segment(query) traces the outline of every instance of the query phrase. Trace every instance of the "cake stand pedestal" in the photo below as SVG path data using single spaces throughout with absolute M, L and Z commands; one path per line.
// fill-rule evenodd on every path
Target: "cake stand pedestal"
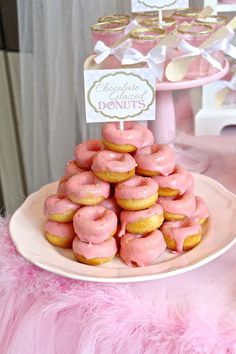
M 160 144 L 173 144 L 176 136 L 176 118 L 173 97 L 173 91 L 188 89 L 199 87 L 213 82 L 219 80 L 225 76 L 229 69 L 229 64 L 226 60 L 223 70 L 206 77 L 189 80 L 185 80 L 177 82 L 169 82 L 165 81 L 157 84 L 156 101 L 156 120 L 148 122 L 148 127 L 153 133 L 156 142 Z M 187 145 L 175 144 L 175 150 L 177 163 L 181 164 L 187 169 L 193 172 L 202 172 L 208 168 L 210 162 L 209 157 L 206 153 Z

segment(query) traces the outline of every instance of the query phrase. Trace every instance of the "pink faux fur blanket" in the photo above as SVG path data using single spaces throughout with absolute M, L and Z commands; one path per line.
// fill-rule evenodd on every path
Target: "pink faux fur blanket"
M 7 354 L 106 354 L 181 354 L 210 353 L 214 354 L 229 353 L 236 353 L 236 271 L 236 247 L 214 262 L 195 271 L 165 280 L 132 284 L 100 284 L 70 280 L 39 269 L 26 261 L 17 253 L 9 238 L 7 220 L 0 219 L 0 234 L 1 238 L 0 257 L 0 354 Z

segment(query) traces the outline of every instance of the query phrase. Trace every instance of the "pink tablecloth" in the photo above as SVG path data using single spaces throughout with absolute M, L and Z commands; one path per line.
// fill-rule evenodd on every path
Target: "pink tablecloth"
M 0 220 L 0 236 L 2 240 L 0 250 L 0 354 L 110 354 L 182 354 L 209 353 L 213 354 L 236 353 L 236 247 L 211 263 L 191 272 L 171 278 L 151 282 L 127 284 L 102 284 L 72 281 L 41 270 L 28 263 L 17 254 L 8 235 L 8 221 Z M 212 162 L 206 174 L 217 179 L 232 191 L 236 193 L 236 136 L 204 138 L 193 138 L 188 131 L 179 135 L 177 140 L 192 144 L 210 153 Z

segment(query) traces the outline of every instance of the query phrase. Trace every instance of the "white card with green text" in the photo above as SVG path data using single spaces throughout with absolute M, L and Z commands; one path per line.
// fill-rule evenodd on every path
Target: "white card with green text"
M 152 71 L 148 68 L 139 68 L 139 69 L 95 70 L 84 70 L 85 94 L 86 116 L 86 122 L 89 123 L 97 122 L 141 120 L 155 120 L 156 90 L 156 79 Z

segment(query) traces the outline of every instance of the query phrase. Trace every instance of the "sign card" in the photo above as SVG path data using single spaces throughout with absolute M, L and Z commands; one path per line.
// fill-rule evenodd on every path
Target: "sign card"
M 98 122 L 140 120 L 155 120 L 156 88 L 155 89 L 156 79 L 152 72 L 149 68 L 139 68 L 139 69 L 95 70 L 84 70 L 85 94 L 86 116 L 86 123 Z
M 166 10 L 180 8 L 185 8 L 189 7 L 189 1 L 187 0 L 132 0 L 132 12 L 144 12 L 151 11 Z

